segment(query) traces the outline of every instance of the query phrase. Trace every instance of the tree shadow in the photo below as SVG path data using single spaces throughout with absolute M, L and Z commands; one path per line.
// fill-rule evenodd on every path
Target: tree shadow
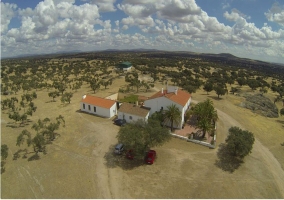
M 226 144 L 222 143 L 219 146 L 218 153 L 217 151 L 218 160 L 216 160 L 215 165 L 224 171 L 226 171 L 232 173 L 237 169 L 240 167 L 243 162 L 243 161 L 238 158 L 235 157 L 230 154 L 227 148 Z
M 46 101 L 45 103 L 49 103 L 56 102 L 56 100 L 52 101 L 54 100 L 48 100 L 50 101 Z
M 188 119 L 187 124 L 193 127 L 195 127 L 197 123 L 197 117 L 195 116 L 191 116 L 189 120 Z
M 16 160 L 21 157 L 23 159 L 29 158 L 28 159 L 28 161 L 37 160 L 41 159 L 40 158 L 40 156 L 33 151 L 32 152 L 28 152 L 28 150 L 26 149 L 19 149 L 18 151 L 13 154 L 13 160 Z M 34 155 L 28 158 L 28 155 L 31 154 L 34 153 Z
M 284 124 L 284 121 L 280 120 L 275 120 L 279 123 Z
M 34 155 L 28 158 L 28 162 L 29 161 L 39 160 L 40 158 L 40 156 L 39 155 L 35 153 Z
M 4 167 L 6 162 L 2 160 L 1 163 L 1 174 L 5 172 L 5 167 Z
M 136 159 L 130 160 L 125 157 L 125 152 L 120 155 L 116 155 L 114 152 L 115 145 L 111 145 L 109 148 L 109 151 L 105 153 L 104 157 L 106 162 L 104 164 L 109 168 L 114 168 L 119 167 L 123 169 L 124 170 L 131 170 L 140 166 L 144 165 L 144 160 L 140 159 Z
M 219 98 L 216 96 L 207 96 L 210 98 L 218 101 L 222 100 L 222 98 L 220 96 Z
M 21 127 L 15 124 L 7 124 L 6 127 L 14 128 L 18 128 Z
M 27 158 L 28 151 L 26 150 L 28 149 L 19 149 L 18 151 L 13 154 L 13 160 L 16 160 L 22 156 L 23 160 L 25 158 Z M 25 154 L 21 155 L 22 151 L 24 153 Z

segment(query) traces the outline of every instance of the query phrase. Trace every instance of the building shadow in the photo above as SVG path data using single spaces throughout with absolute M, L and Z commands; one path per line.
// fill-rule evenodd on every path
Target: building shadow
M 228 150 L 226 144 L 222 143 L 219 146 L 219 148 L 217 154 L 218 160 L 216 160 L 215 165 L 224 171 L 226 171 L 232 173 L 240 167 L 243 162 L 242 160 L 231 155 Z
M 143 159 L 135 159 L 135 158 L 132 160 L 127 159 L 125 155 L 125 151 L 120 155 L 115 154 L 114 151 L 115 145 L 111 145 L 109 148 L 108 152 L 106 152 L 104 156 L 105 162 L 106 167 L 110 168 L 114 168 L 119 167 L 123 169 L 124 170 L 131 170 L 145 164 Z

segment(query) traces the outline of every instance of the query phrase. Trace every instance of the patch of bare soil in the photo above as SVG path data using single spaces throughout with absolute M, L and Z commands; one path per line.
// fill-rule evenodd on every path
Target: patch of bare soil
M 138 162 L 127 160 L 122 156 L 113 155 L 112 150 L 117 141 L 116 136 L 119 129 L 110 119 L 106 119 L 79 112 L 79 103 L 83 94 L 92 93 L 88 87 L 84 86 L 72 97 L 71 104 L 63 105 L 58 101 L 46 103 L 49 99 L 46 91 L 39 91 L 35 103 L 38 109 L 31 119 L 31 125 L 39 118 L 49 117 L 54 118 L 60 114 L 64 116 L 66 121 L 66 128 L 59 129 L 60 137 L 47 147 L 47 155 L 40 155 L 40 159 L 29 161 L 25 159 L 12 160 L 12 155 L 20 148 L 15 145 L 17 136 L 25 127 L 13 128 L 6 126 L 11 121 L 5 113 L 1 115 L 1 131 L 2 144 L 7 144 L 10 151 L 5 165 L 6 171 L 1 177 L 1 198 L 8 198 L 284 198 L 284 174 L 282 168 L 284 164 L 283 155 L 283 148 L 279 143 L 284 141 L 284 135 L 282 125 L 274 120 L 256 115 L 235 105 L 239 97 L 227 95 L 220 100 L 214 100 L 214 104 L 218 109 L 219 118 L 217 134 L 217 143 L 220 144 L 224 142 L 229 128 L 234 125 L 250 130 L 255 134 L 256 140 L 252 153 L 244 159 L 244 163 L 240 163 L 231 173 L 215 163 L 219 162 L 218 148 L 213 150 L 206 147 L 184 141 L 173 137 L 169 142 L 160 147 L 155 148 L 158 157 L 153 165 L 145 165 Z M 118 78 L 110 89 L 98 91 L 97 95 L 104 97 L 117 91 L 119 86 L 124 82 Z M 201 92 L 193 95 L 192 99 L 201 101 L 208 97 Z M 149 96 L 156 92 L 153 90 L 149 93 L 138 93 Z M 154 85 L 159 89 L 163 85 Z

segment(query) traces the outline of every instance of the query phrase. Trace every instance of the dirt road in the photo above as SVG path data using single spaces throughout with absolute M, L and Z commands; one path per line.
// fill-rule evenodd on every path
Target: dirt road
M 262 144 L 256 137 L 252 152 L 254 153 L 257 152 L 260 154 L 261 158 L 260 158 L 264 163 L 270 170 L 270 171 L 273 175 L 274 178 L 277 186 L 281 194 L 281 198 L 284 198 L 284 172 L 279 163 L 271 152 L 264 146 Z M 217 110 L 219 119 L 224 125 L 225 129 L 229 129 L 230 127 L 235 126 L 240 127 L 240 128 L 245 130 L 246 128 L 244 127 L 237 121 L 227 114 L 218 109 Z M 191 101 L 194 103 L 198 103 L 198 101 L 194 100 Z

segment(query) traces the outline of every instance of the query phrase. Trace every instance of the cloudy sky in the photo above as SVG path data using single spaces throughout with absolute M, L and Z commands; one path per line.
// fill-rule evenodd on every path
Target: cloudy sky
M 14 56 L 24 54 L 52 53 L 60 51 L 67 51 L 76 50 L 87 51 L 111 49 L 153 48 L 163 50 L 181 50 L 206 53 L 231 53 L 237 56 L 250 58 L 273 62 L 284 63 L 284 0 L 264 0 L 45 0 L 41 1 L 35 0 L 1 0 L 1 57 Z

